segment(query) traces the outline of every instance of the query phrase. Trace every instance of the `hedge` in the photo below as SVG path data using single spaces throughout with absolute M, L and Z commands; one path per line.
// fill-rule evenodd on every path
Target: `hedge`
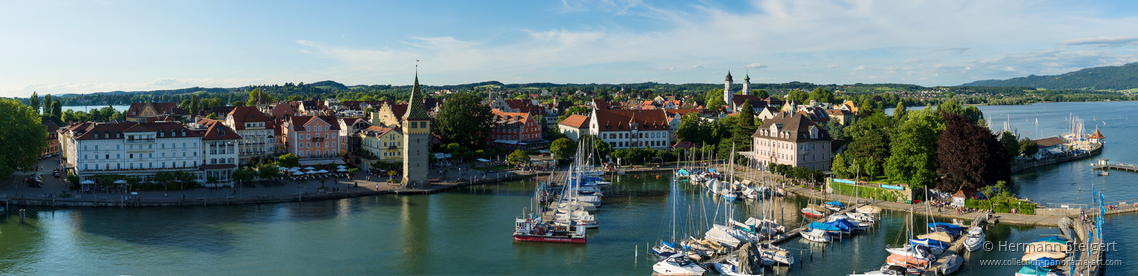
M 901 193 L 898 191 L 872 187 L 857 186 L 835 182 L 831 182 L 831 186 L 835 193 L 838 194 L 850 196 L 859 196 L 865 198 L 869 198 L 881 201 L 897 202 L 901 198 Z
M 1034 215 L 1036 206 L 1035 204 L 1029 203 L 1009 202 L 1005 201 L 993 202 L 989 200 L 967 199 L 965 202 L 965 207 L 980 210 L 991 210 L 995 213 L 1011 213 L 1011 210 L 1019 208 L 1018 214 Z

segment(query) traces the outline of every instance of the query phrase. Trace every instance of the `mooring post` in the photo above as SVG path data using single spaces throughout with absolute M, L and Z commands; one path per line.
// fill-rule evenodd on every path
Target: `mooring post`
M 21 209 L 19 210 L 20 214 L 20 223 L 23 224 L 25 223 L 25 209 Z

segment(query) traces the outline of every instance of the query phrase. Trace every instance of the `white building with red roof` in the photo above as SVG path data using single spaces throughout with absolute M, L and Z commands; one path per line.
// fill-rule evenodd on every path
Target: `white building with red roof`
M 668 149 L 675 139 L 674 134 L 679 125 L 679 115 L 670 118 L 667 111 L 662 109 L 650 110 L 615 110 L 593 109 L 589 119 L 589 134 L 599 137 L 603 141 L 610 144 L 613 149 L 623 149 L 635 147 L 642 148 Z
M 239 161 L 238 145 L 242 138 L 239 134 L 220 121 L 207 119 L 203 119 L 194 124 L 189 125 L 202 135 L 202 163 L 200 167 L 204 174 L 206 187 L 215 187 L 234 186 L 232 174 L 236 169 Z
M 275 145 L 274 138 L 275 136 L 271 120 L 268 116 L 255 107 L 235 107 L 225 118 L 224 124 L 235 131 L 242 138 L 238 144 L 238 153 L 240 157 L 240 162 L 245 164 L 250 158 L 257 157 L 264 157 L 273 154 Z
M 202 165 L 201 147 L 203 135 L 180 124 L 171 122 L 153 123 L 75 123 L 59 130 L 60 138 L 64 145 L 65 169 L 70 170 L 80 177 L 81 181 L 95 181 L 95 175 L 120 175 L 136 177 L 143 181 L 150 180 L 158 171 L 182 171 L 193 174 L 200 183 L 205 181 L 199 166 Z M 97 183 L 109 186 L 113 183 Z

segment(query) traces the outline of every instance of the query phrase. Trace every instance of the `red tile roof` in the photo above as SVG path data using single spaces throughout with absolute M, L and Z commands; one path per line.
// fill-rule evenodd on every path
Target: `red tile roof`
M 238 140 L 243 138 L 238 133 L 219 121 L 208 119 L 200 119 L 197 123 L 201 125 L 206 126 L 206 130 L 202 132 L 203 136 L 202 140 Z
M 235 107 L 228 115 L 235 123 L 235 127 L 239 130 L 244 130 L 244 123 L 249 122 L 269 122 L 270 120 L 265 114 L 260 111 L 255 107 Z
M 149 104 L 155 110 L 156 114 L 160 115 L 164 114 L 177 115 L 186 115 L 189 113 L 178 108 L 177 103 L 132 103 L 127 112 L 127 116 L 140 116 L 141 113 L 144 107 Z
M 595 113 L 597 117 L 599 131 L 628 131 L 631 123 L 637 123 L 637 130 L 662 130 L 670 128 L 668 116 L 664 110 L 602 110 L 598 109 Z
M 102 135 L 97 139 L 122 139 L 127 138 L 121 133 L 132 132 L 142 132 L 165 133 L 165 135 L 156 135 L 157 139 L 172 138 L 195 137 L 201 137 L 202 135 L 185 127 L 181 124 L 172 122 L 154 123 L 93 123 L 89 122 L 75 125 L 67 128 L 76 132 L 74 139 L 79 140 L 94 140 L 97 133 Z
M 1038 147 L 1043 148 L 1049 147 L 1062 144 L 1065 142 L 1063 140 L 1057 137 L 1050 137 L 1048 138 L 1041 139 L 1037 140 L 1034 140 Z
M 568 117 L 558 124 L 576 128 L 585 128 L 588 121 L 588 116 L 581 115 L 577 114 L 573 114 Z

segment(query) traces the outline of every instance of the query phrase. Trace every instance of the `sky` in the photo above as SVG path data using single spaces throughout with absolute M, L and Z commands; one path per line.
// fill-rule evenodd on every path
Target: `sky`
M 1059 74 L 1084 68 L 1138 63 L 1138 1 L 913 1 L 812 1 L 778 0 L 728 1 L 574 0 L 478 1 L 238 1 L 0 0 L 0 96 L 11 97 L 51 94 L 157 90 L 193 87 L 233 87 L 333 80 L 346 84 L 411 84 L 417 63 L 421 82 L 430 85 L 461 84 L 495 80 L 507 83 L 633 83 L 649 81 L 667 83 L 721 83 L 729 70 L 738 83 L 747 74 L 753 83 L 809 82 L 822 84 L 903 83 L 929 86 L 956 85 L 978 80 Z

